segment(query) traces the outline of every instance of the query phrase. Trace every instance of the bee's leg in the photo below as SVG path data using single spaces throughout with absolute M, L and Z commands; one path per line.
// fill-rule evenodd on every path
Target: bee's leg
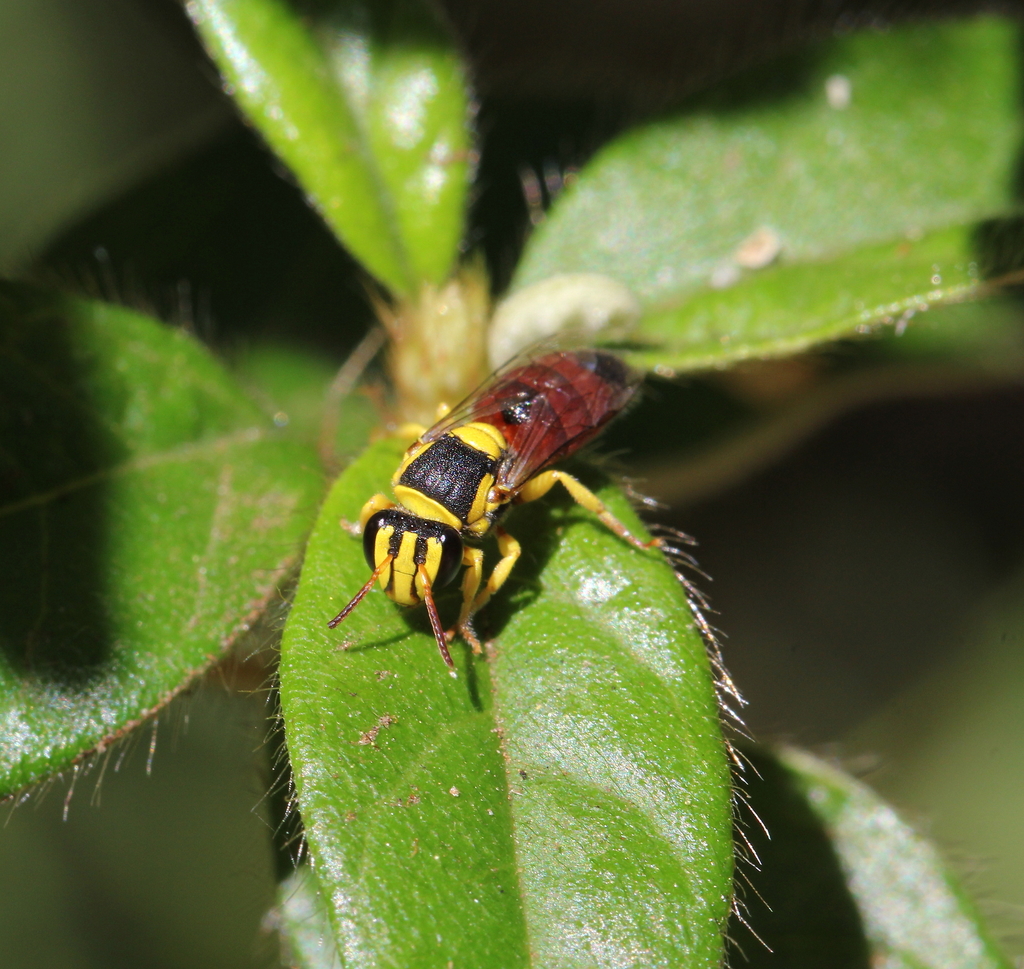
M 607 508 L 597 496 L 573 476 L 558 470 L 549 470 L 538 475 L 528 481 L 517 493 L 516 500 L 520 502 L 529 502 L 544 496 L 556 483 L 560 483 L 565 487 L 576 502 L 596 516 L 610 530 L 636 547 L 642 549 L 659 548 L 662 543 L 661 539 L 655 538 L 647 542 L 642 541 L 631 533 Z
M 349 522 L 345 519 L 340 520 L 340 526 L 355 537 L 360 536 L 369 518 L 374 514 L 379 511 L 395 507 L 395 503 L 379 492 L 372 496 L 363 506 L 360 512 L 358 524 Z
M 473 610 L 472 606 L 483 578 L 483 552 L 480 548 L 465 547 L 463 551 L 463 564 L 466 568 L 461 586 L 463 599 L 457 626 L 445 633 L 450 642 L 457 629 L 472 648 L 477 655 L 483 651 L 478 638 L 468 623 Z
M 478 593 L 472 603 L 464 620 L 460 620 L 460 631 L 464 631 L 473 615 L 487 603 L 494 593 L 498 591 L 504 584 L 521 554 L 521 547 L 518 541 L 503 529 L 497 526 L 495 534 L 501 558 L 491 574 L 483 590 Z
M 391 436 L 414 441 L 418 440 L 425 434 L 428 429 L 426 426 L 413 422 L 406 422 L 397 426 L 391 434 Z M 435 423 L 443 419 L 451 410 L 451 406 L 443 402 L 438 404 L 436 412 Z
M 409 422 L 399 425 L 390 435 L 405 440 L 417 440 L 426 432 L 427 428 L 423 425 L 416 423 Z

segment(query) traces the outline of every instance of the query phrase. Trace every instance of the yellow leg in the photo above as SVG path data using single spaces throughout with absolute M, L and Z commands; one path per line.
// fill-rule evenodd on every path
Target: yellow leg
M 484 589 L 475 597 L 467 616 L 467 620 L 484 606 L 494 594 L 502 587 L 521 554 L 521 547 L 518 541 L 503 529 L 497 526 L 495 534 L 501 558 L 491 574 Z
M 476 548 L 466 547 L 463 551 L 463 564 L 466 568 L 461 587 L 463 598 L 459 619 L 455 627 L 445 633 L 448 641 L 453 640 L 456 630 L 462 633 L 463 637 L 471 646 L 474 653 L 482 653 L 481 643 L 468 624 L 472 611 L 472 605 L 482 580 L 483 572 L 483 550 Z
M 492 595 L 501 588 L 521 554 L 521 547 L 517 540 L 502 529 L 497 527 L 495 534 L 502 557 L 492 572 L 483 590 L 478 593 L 483 573 L 483 551 L 475 548 L 464 548 L 463 563 L 467 568 L 462 583 L 463 603 L 456 629 L 478 654 L 482 652 L 482 646 L 470 623 L 473 615 L 488 602 Z M 455 628 L 446 634 L 449 641 L 454 637 Z
M 376 512 L 395 507 L 395 503 L 379 492 L 370 498 L 364 505 L 361 510 L 359 518 L 358 530 L 354 530 L 354 526 L 348 525 L 343 520 L 342 527 L 347 527 L 349 531 L 356 535 L 360 535 L 365 527 L 367 521 Z
M 412 422 L 405 422 L 396 427 L 392 434 L 392 436 L 408 440 L 419 440 L 426 432 L 429 429 L 423 425 Z M 451 407 L 448 403 L 443 402 L 438 404 L 435 419 L 436 424 L 451 412 Z
M 518 502 L 528 502 L 543 497 L 556 483 L 560 483 L 565 487 L 576 502 L 596 516 L 607 527 L 617 535 L 641 550 L 660 547 L 662 543 L 658 538 L 645 542 L 634 536 L 607 508 L 597 496 L 573 476 L 558 470 L 551 470 L 542 473 L 527 481 L 515 496 Z
M 403 423 L 394 430 L 392 436 L 406 440 L 417 440 L 426 432 L 427 428 L 422 425 L 415 423 Z

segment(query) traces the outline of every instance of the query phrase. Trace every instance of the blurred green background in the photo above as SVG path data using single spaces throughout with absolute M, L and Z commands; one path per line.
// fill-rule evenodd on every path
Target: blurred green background
M 699 451 L 707 427 L 727 428 L 804 392 L 818 370 L 847 363 L 864 350 L 842 346 L 801 364 L 653 387 L 644 404 L 608 437 L 621 467 L 673 502 L 665 518 L 696 537 L 731 670 L 750 701 L 747 721 L 758 738 L 792 741 L 840 757 L 939 843 L 1012 954 L 1024 958 L 1024 613 L 1021 567 L 1024 550 L 1024 378 L 1011 372 L 987 384 L 910 386 L 859 405 L 840 402 L 741 471 L 681 488 L 677 463 Z M 234 362 L 266 405 L 308 397 L 308 405 L 372 320 L 361 279 L 282 169 L 235 115 L 179 6 L 170 0 L 0 0 L 0 272 L 33 275 L 156 309 L 167 320 L 190 327 Z M 5 966 L 276 966 L 276 938 L 262 917 L 273 898 L 275 863 L 268 833 L 269 742 L 264 674 L 241 671 L 177 701 L 160 718 L 152 755 L 148 728 L 77 780 L 66 812 L 67 776 L 5 811 L 0 837 L 0 948 Z M 971 10 L 966 4 L 761 2 L 615 2 L 510 4 L 448 0 L 444 7 L 464 44 L 478 84 L 483 158 L 472 218 L 472 243 L 484 250 L 498 288 L 508 279 L 523 241 L 563 179 L 610 135 L 722 76 L 833 30 Z M 294 386 L 268 386 L 260 375 L 260 347 L 290 346 L 296 359 Z M 673 437 L 645 434 L 671 414 Z

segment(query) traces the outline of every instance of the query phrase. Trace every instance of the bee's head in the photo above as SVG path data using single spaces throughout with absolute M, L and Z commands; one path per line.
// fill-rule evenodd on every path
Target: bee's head
M 363 533 L 364 552 L 370 568 L 376 571 L 380 569 L 378 580 L 381 587 L 392 600 L 403 605 L 415 605 L 424 600 L 427 592 L 450 583 L 457 573 L 463 559 L 463 543 L 458 531 L 452 526 L 411 515 L 394 507 L 374 513 L 366 522 Z M 424 589 L 424 582 L 429 583 L 429 589 Z

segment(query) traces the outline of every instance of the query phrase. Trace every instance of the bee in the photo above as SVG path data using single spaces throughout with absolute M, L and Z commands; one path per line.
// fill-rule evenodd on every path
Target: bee
M 440 654 L 450 669 L 454 669 L 448 646 L 458 631 L 478 654 L 482 649 L 470 620 L 504 584 L 521 554 L 521 544 L 499 524 L 511 506 L 540 499 L 557 484 L 621 538 L 640 549 L 661 547 L 661 539 L 645 541 L 631 534 L 598 497 L 573 476 L 550 466 L 588 444 L 634 398 L 640 378 L 612 353 L 593 350 L 549 352 L 531 359 L 516 358 L 428 430 L 423 430 L 407 450 L 391 481 L 395 501 L 380 493 L 364 504 L 359 521 L 370 578 L 328 626 L 332 629 L 342 622 L 377 583 L 394 602 L 408 607 L 424 603 Z M 446 631 L 440 622 L 433 591 L 450 583 L 463 565 L 462 604 L 456 626 Z M 485 583 L 482 538 L 494 534 L 501 557 Z

